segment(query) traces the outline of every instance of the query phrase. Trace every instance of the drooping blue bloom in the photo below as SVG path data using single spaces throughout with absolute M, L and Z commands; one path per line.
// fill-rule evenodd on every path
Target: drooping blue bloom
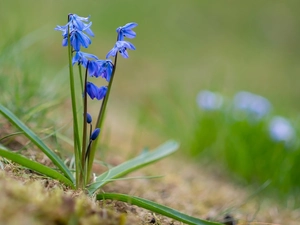
M 112 72 L 113 68 L 113 64 L 111 60 L 110 59 L 104 60 L 99 60 L 98 57 L 92 54 L 86 53 L 81 51 L 77 51 L 79 52 L 76 52 L 72 60 L 72 64 L 74 65 L 76 63 L 83 65 L 86 69 L 88 63 L 88 71 L 90 76 L 99 77 L 101 77 L 105 79 L 109 82 Z
M 251 117 L 256 120 L 258 120 L 265 116 L 270 112 L 271 108 L 272 107 L 270 102 L 265 98 L 261 96 L 249 92 L 243 91 L 241 91 L 236 94 L 234 98 L 234 107 L 236 111 L 244 112 L 245 113 Z
M 107 60 L 111 55 L 111 57 L 115 57 L 118 51 L 124 58 L 128 58 L 129 57 L 127 51 L 127 49 L 134 50 L 136 49 L 134 45 L 129 42 L 125 41 L 117 41 L 114 47 L 110 50 L 106 56 Z
M 86 87 L 86 91 L 90 97 L 92 99 L 97 98 L 95 99 L 100 100 L 105 97 L 107 91 L 107 87 L 105 86 L 98 87 L 92 83 L 91 82 L 87 82 Z
M 136 33 L 135 32 L 130 29 L 132 29 L 138 25 L 139 24 L 135 23 L 131 22 L 133 23 L 128 23 L 125 25 L 116 29 L 116 31 L 118 34 L 118 39 L 116 40 L 121 41 L 125 40 L 124 39 L 124 37 L 131 38 L 132 38 L 136 37 Z
M 111 60 L 109 59 L 105 60 L 97 60 L 99 68 L 97 72 L 97 76 L 95 77 L 99 77 L 99 76 L 107 80 L 107 82 L 109 82 L 112 74 L 113 68 L 113 64 Z
M 87 114 L 87 123 L 90 124 L 92 123 L 92 117 L 88 112 Z
M 92 133 L 91 137 L 89 138 L 93 141 L 98 137 L 100 132 L 100 128 L 96 128 Z
M 106 96 L 107 90 L 107 86 L 102 86 L 98 88 L 98 94 L 97 99 L 100 100 Z
M 276 141 L 280 142 L 281 141 L 285 142 L 287 144 L 292 141 L 296 138 L 296 134 L 295 130 L 291 124 L 290 121 L 283 117 L 277 116 L 270 121 L 269 128 L 270 135 L 273 140 Z
M 91 40 L 86 34 L 81 31 L 74 29 L 70 34 L 70 41 L 71 45 L 75 51 L 80 51 L 80 47 L 82 46 L 86 48 L 91 44 Z
M 98 92 L 98 87 L 92 83 L 91 82 L 87 82 L 86 87 L 86 91 L 92 100 L 93 99 L 99 94 L 97 94 Z
M 75 14 L 69 14 L 69 22 L 68 24 L 72 26 L 72 29 L 76 29 L 82 31 L 84 31 L 89 35 L 93 37 L 94 37 L 94 34 L 90 28 L 92 24 L 89 20 L 90 17 L 81 17 Z M 84 23 L 85 22 L 87 23 Z
M 62 43 L 63 47 L 68 45 L 68 32 L 70 35 L 70 42 L 75 51 L 79 51 L 81 46 L 85 47 L 86 48 L 91 44 L 91 40 L 88 35 L 92 36 L 93 37 L 94 35 L 90 27 L 92 24 L 92 22 L 89 22 L 89 18 L 80 17 L 75 14 L 70 14 L 69 17 L 69 21 L 66 25 L 62 26 L 56 26 L 55 30 L 58 30 L 62 32 L 63 39 Z M 83 22 L 88 22 L 90 23 L 85 23 Z
M 81 51 L 77 51 L 79 52 L 76 52 L 72 60 L 72 64 L 73 66 L 76 62 L 77 63 L 84 66 L 86 68 L 89 61 L 88 69 L 90 76 L 93 76 L 95 72 L 99 71 L 98 70 L 98 66 L 96 62 L 95 64 L 95 60 L 98 60 L 98 57 L 92 54 L 86 53 Z
M 223 97 L 221 94 L 212 92 L 207 90 L 204 90 L 200 92 L 199 93 L 197 96 L 197 100 L 198 106 L 205 110 L 216 110 L 220 108 L 222 106 L 223 102 Z

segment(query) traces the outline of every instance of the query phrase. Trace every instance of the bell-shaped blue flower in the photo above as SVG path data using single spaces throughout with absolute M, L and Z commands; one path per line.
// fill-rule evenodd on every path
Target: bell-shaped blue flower
M 94 35 L 90 27 L 92 24 L 89 20 L 89 18 L 81 17 L 80 17 L 75 14 L 70 14 L 69 17 L 69 21 L 66 25 L 62 26 L 56 26 L 55 30 L 58 30 L 62 32 L 63 39 L 62 43 L 63 47 L 68 45 L 68 34 L 70 34 L 70 41 L 71 45 L 75 51 L 79 51 L 81 46 L 82 46 L 86 48 L 91 44 L 91 40 L 88 35 L 92 36 L 93 37 Z M 85 23 L 83 22 L 88 22 L 90 23 Z
M 107 60 L 110 56 L 115 57 L 118 51 L 124 58 L 128 58 L 129 56 L 127 50 L 127 49 L 131 50 L 135 50 L 136 49 L 134 45 L 129 42 L 125 41 L 117 41 L 114 47 L 110 50 L 106 56 Z
M 100 100 L 105 97 L 107 91 L 107 87 L 105 86 L 98 87 L 92 83 L 91 82 L 87 82 L 86 89 L 86 91 L 90 97 L 92 99 L 97 98 L 95 99 Z
M 87 82 L 86 87 L 86 91 L 92 100 L 93 99 L 99 94 L 97 94 L 98 92 L 98 87 L 92 83 L 91 82 Z
M 86 53 L 81 51 L 77 51 L 72 60 L 72 65 L 74 65 L 76 63 L 83 65 L 86 69 L 88 61 L 91 61 L 88 63 L 93 65 L 89 65 L 89 72 L 92 77 L 91 72 L 92 74 L 94 70 L 98 70 L 98 66 L 91 63 L 93 59 L 94 60 L 98 60 L 98 57 L 92 54 Z
M 90 28 L 90 27 L 92 24 L 92 22 L 89 22 L 89 17 L 81 17 L 76 14 L 69 14 L 69 25 L 72 25 L 72 28 L 75 29 L 82 31 L 84 31 L 89 35 L 93 37 L 94 37 L 94 34 Z
M 97 72 L 96 77 L 100 77 L 99 76 L 107 80 L 107 82 L 109 82 L 112 74 L 113 68 L 113 64 L 111 60 L 109 59 L 105 60 L 97 60 L 98 65 L 99 67 Z
M 91 39 L 85 34 L 81 31 L 77 30 L 73 30 L 71 33 L 70 38 L 71 45 L 75 51 L 79 51 L 81 46 L 85 47 L 86 49 L 91 43 Z
M 118 41 L 123 41 L 124 39 L 124 37 L 131 38 L 132 38 L 136 37 L 136 33 L 133 31 L 131 30 L 139 24 L 135 23 L 131 22 L 133 23 L 128 23 L 125 25 L 116 29 L 116 31 L 118 34 Z

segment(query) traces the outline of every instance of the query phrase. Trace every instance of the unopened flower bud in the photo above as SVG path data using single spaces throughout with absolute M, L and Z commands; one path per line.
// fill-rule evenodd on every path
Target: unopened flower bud
M 87 112 L 87 116 L 86 120 L 87 118 L 87 122 L 89 125 L 92 121 L 92 116 L 88 113 Z
M 100 132 L 100 128 L 96 128 L 93 132 L 91 136 L 91 140 L 93 140 L 93 141 L 98 137 Z

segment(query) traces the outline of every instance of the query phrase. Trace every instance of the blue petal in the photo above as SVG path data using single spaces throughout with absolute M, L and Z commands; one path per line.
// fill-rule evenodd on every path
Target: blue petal
M 122 51 L 119 51 L 124 58 L 129 58 L 129 56 L 126 50 Z
M 98 57 L 94 55 L 89 53 L 81 52 L 82 56 L 82 57 L 96 59 L 94 60 L 98 60 Z
M 106 58 L 107 60 L 110 56 L 115 57 L 116 54 L 118 50 L 115 46 L 114 48 L 110 50 L 106 56 Z
M 103 87 L 98 88 L 98 95 L 95 97 L 99 100 L 100 100 L 105 97 L 107 91 L 107 87 L 105 86 L 101 86 Z
M 80 56 L 80 52 L 76 52 L 76 53 L 73 58 L 72 61 L 72 65 L 74 65 L 76 63 L 80 63 L 80 61 L 79 61 L 81 57 Z
M 80 42 L 83 47 L 87 48 L 91 43 L 91 41 L 89 37 L 85 34 L 82 32 L 78 31 L 76 32 L 77 34 L 76 36 L 77 38 Z
M 90 75 L 90 76 L 94 76 L 98 75 L 96 73 L 98 70 L 98 66 L 96 62 L 94 61 L 89 61 L 88 67 L 88 71 Z
M 62 42 L 62 46 L 67 46 L 68 44 L 68 39 L 66 38 L 64 38 Z
M 131 23 L 127 23 L 127 24 L 123 26 L 123 29 L 131 29 L 137 26 L 139 24 L 132 22 Z
M 125 30 L 121 33 L 128 38 L 132 38 L 136 37 L 136 33 L 134 31 L 130 30 Z
M 92 24 L 92 22 L 91 22 L 85 26 L 82 31 L 86 32 L 87 34 L 93 37 L 94 37 L 94 34 L 90 28 Z
M 92 100 L 93 99 L 96 97 L 97 97 L 98 93 L 98 87 L 92 83 L 91 82 L 87 82 L 86 89 L 86 91 Z

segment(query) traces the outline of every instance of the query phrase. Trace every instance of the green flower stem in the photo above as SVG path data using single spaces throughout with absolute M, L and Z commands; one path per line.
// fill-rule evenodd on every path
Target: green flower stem
M 81 160 L 81 164 L 82 168 L 80 168 L 80 177 L 83 181 L 83 186 L 79 188 L 84 188 L 85 186 L 86 179 L 85 170 L 85 162 L 86 162 L 85 158 L 85 154 L 87 146 L 86 142 L 87 140 L 87 101 L 87 95 L 86 91 L 87 77 L 88 71 L 89 61 L 88 61 L 85 74 L 83 91 L 84 99 L 83 104 L 84 102 L 83 108 L 84 106 L 83 119 L 83 130 L 82 143 Z
M 91 148 L 88 160 L 87 175 L 88 180 L 90 179 L 92 167 L 95 155 L 96 149 L 98 145 L 99 139 L 100 139 L 102 130 L 101 130 L 103 123 L 106 109 L 113 81 L 115 72 L 116 71 L 118 52 L 115 57 L 113 70 L 112 73 L 108 86 L 107 92 L 106 95 L 103 100 L 101 105 L 96 124 L 96 128 L 100 128 L 101 131 L 99 137 L 91 144 Z
M 81 186 L 81 182 L 79 178 L 80 176 L 79 171 L 77 168 L 81 168 L 80 161 L 80 145 L 81 147 L 80 141 L 78 124 L 77 111 L 76 100 L 75 87 L 75 83 L 73 71 L 72 60 L 72 50 L 70 42 L 70 35 L 68 35 L 68 49 L 69 67 L 70 85 L 71 97 L 72 105 L 73 121 L 73 125 L 74 145 L 74 149 L 76 166 L 76 187 L 77 187 Z M 69 32 L 69 26 L 68 28 L 68 34 Z
M 84 90 L 83 77 L 82 75 L 81 64 L 78 65 L 80 80 L 81 86 L 81 90 L 83 94 L 84 92 L 83 93 Z

